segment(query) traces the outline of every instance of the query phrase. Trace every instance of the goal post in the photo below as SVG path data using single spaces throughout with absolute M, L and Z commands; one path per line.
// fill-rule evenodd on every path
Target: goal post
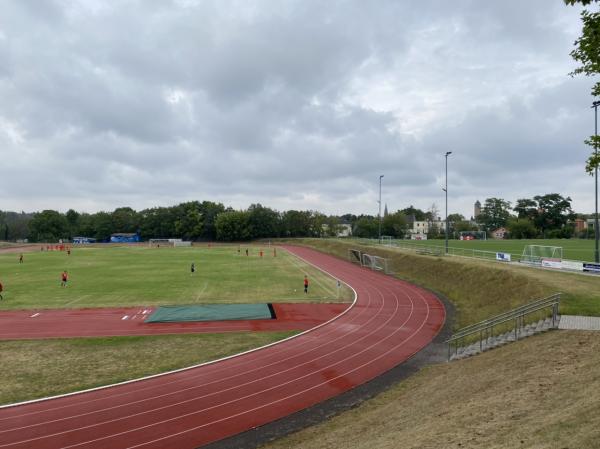
M 353 249 L 349 249 L 348 252 L 349 261 L 353 263 L 356 263 L 362 265 L 362 254 L 360 250 Z
M 392 245 L 392 237 L 390 236 L 381 236 L 381 244 L 385 246 L 391 247 Z
M 525 245 L 520 261 L 524 263 L 536 265 L 542 265 L 547 264 L 552 265 L 552 262 L 561 262 L 563 257 L 563 248 L 556 246 L 534 245 Z
M 156 238 L 158 239 L 149 239 L 148 241 L 149 247 L 153 247 L 166 246 L 164 247 L 170 246 L 174 246 L 174 243 L 168 239 L 160 239 Z
M 192 247 L 192 241 L 184 241 L 178 238 L 171 238 L 167 239 L 163 238 L 155 238 L 153 239 L 149 239 L 148 244 L 149 242 L 149 247 L 157 247 L 161 246 L 170 247 Z
M 381 271 L 387 274 L 391 273 L 390 272 L 389 268 L 389 263 L 388 259 L 379 256 L 367 254 L 363 253 L 361 263 L 362 261 L 362 266 L 367 267 L 375 271 Z

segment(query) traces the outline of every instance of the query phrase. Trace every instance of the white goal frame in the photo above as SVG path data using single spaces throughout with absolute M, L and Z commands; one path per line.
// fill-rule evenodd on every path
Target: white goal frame
M 524 263 L 535 265 L 542 265 L 544 261 L 561 262 L 563 257 L 563 248 L 556 246 L 534 245 L 526 245 L 523 250 L 520 261 Z
M 375 271 L 382 271 L 387 274 L 390 274 L 389 268 L 389 264 L 388 259 L 379 256 L 363 253 L 361 258 L 361 262 L 362 266 L 367 267 Z

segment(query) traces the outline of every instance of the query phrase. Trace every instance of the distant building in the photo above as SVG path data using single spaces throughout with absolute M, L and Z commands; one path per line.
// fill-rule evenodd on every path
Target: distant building
M 116 233 L 111 235 L 110 240 L 111 243 L 135 243 L 140 242 L 140 238 L 139 234 L 135 233 Z
M 587 229 L 587 225 L 586 220 L 585 220 L 581 218 L 576 218 L 573 222 L 575 232 L 579 233 L 583 232 Z M 593 228 L 593 224 L 592 222 L 592 226 Z
M 478 219 L 477 218 L 481 213 L 481 204 L 478 199 L 474 204 L 474 219 Z
M 96 242 L 96 239 L 94 238 L 78 236 L 79 237 L 73 237 L 72 242 L 73 240 L 73 244 L 91 244 Z
M 508 232 L 506 228 L 502 227 L 499 228 L 491 232 L 492 238 L 497 239 L 504 239 L 505 237 Z

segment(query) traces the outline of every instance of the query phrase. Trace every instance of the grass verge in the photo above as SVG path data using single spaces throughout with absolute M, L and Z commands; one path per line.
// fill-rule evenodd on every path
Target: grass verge
M 599 447 L 600 415 L 596 412 L 600 403 L 600 379 L 597 368 L 600 363 L 600 335 L 592 332 L 554 331 L 547 334 L 532 337 L 464 361 L 430 367 L 373 399 L 348 412 L 267 445 L 263 449 L 339 449 L 351 447 L 355 449 L 420 448 L 590 448 Z
M 261 333 L 247 333 L 124 337 L 64 339 L 25 341 L 0 341 L 0 379 L 0 405 L 65 393 L 114 383 L 185 367 L 235 354 L 291 336 L 294 332 Z

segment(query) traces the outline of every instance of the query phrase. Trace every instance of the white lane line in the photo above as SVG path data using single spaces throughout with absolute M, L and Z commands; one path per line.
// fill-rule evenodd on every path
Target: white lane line
M 36 313 L 32 315 L 31 314 L 30 318 L 34 318 L 40 315 L 40 313 Z
M 127 320 L 129 317 L 129 315 L 125 315 L 120 319 L 123 320 Z

